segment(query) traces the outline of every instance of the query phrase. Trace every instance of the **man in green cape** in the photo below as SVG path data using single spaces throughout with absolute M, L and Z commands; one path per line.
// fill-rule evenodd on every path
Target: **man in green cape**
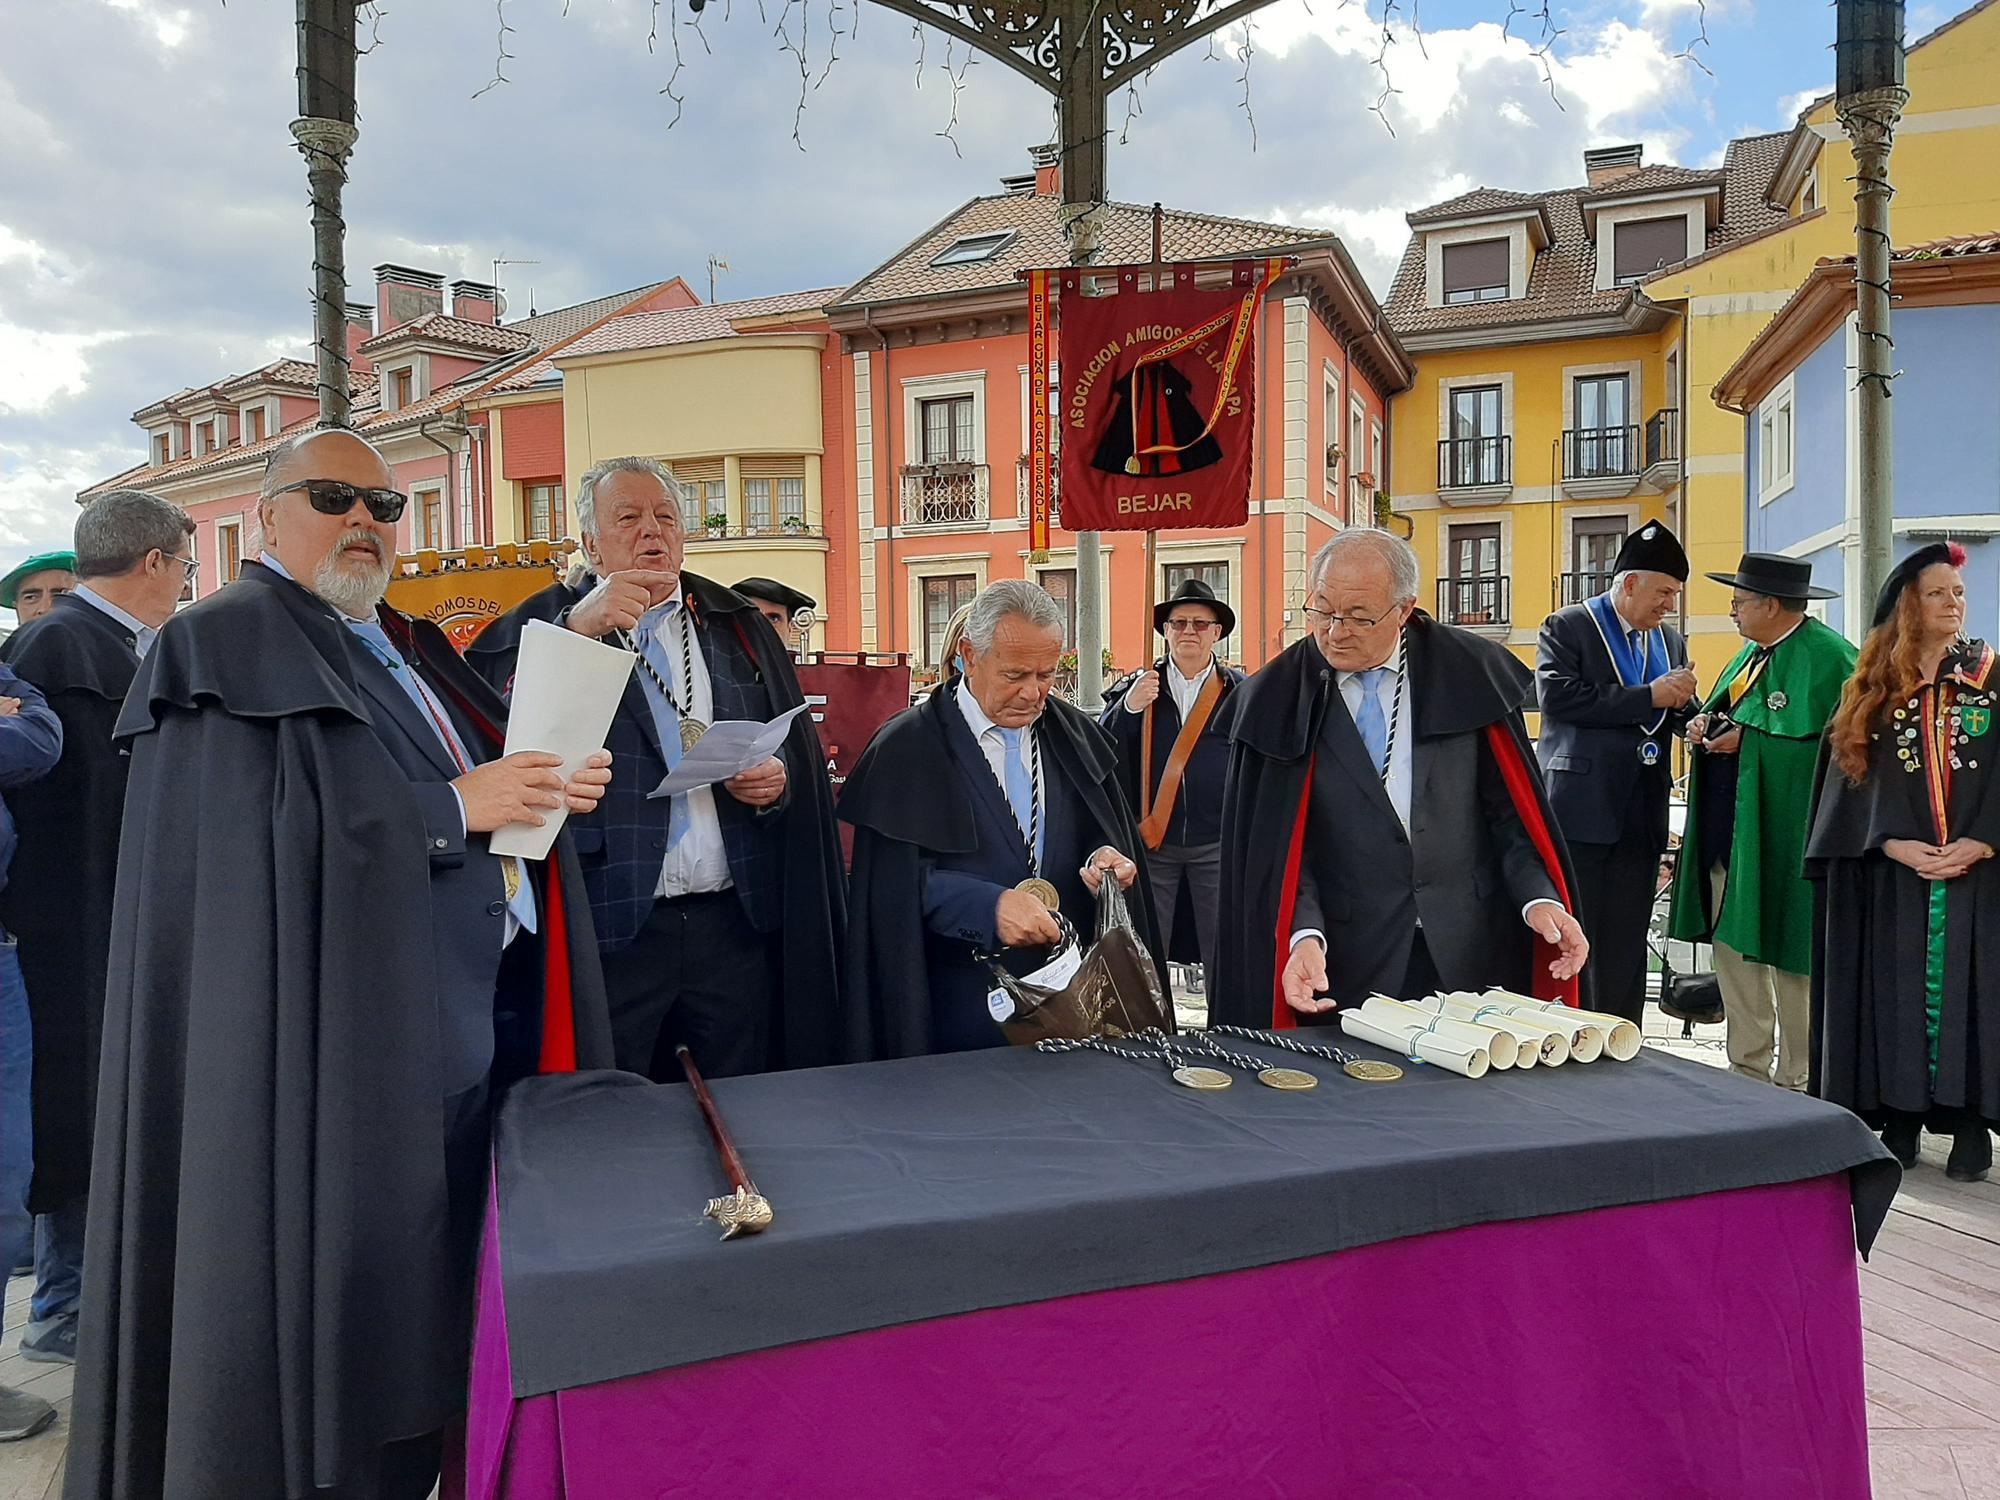
M 1674 880 L 1669 935 L 1684 942 L 1712 941 L 1724 1005 L 1730 1066 L 1748 1077 L 1772 1081 L 1790 1089 L 1805 1089 L 1810 1059 L 1809 1008 L 1813 902 L 1802 859 L 1820 741 L 1856 659 L 1855 646 L 1805 612 L 1807 600 L 1834 597 L 1834 591 L 1812 586 L 1810 563 L 1773 554 L 1745 553 L 1735 573 L 1706 575 L 1732 587 L 1731 613 L 1745 642 L 1688 728 L 1691 758 L 1687 819 Z

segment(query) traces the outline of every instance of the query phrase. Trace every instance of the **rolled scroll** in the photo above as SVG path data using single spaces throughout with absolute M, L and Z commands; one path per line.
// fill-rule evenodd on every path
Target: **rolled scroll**
M 1605 1038 L 1605 1051 L 1617 1061 L 1627 1061 L 1637 1056 L 1642 1046 L 1642 1034 L 1639 1027 L 1623 1017 L 1592 1010 L 1571 1008 L 1558 1002 L 1538 1000 L 1509 991 L 1494 989 L 1486 991 L 1483 1000 L 1489 1003 L 1498 1002 L 1525 1007 L 1551 1021 L 1566 1017 L 1600 1029 Z M 1524 1014 L 1517 1009 L 1514 1014 Z
M 1472 1024 L 1440 1012 L 1379 994 L 1369 996 L 1361 1008 L 1361 1015 L 1387 1025 L 1409 1025 L 1437 1034 L 1450 1037 L 1487 1051 L 1493 1070 L 1508 1070 L 1516 1065 L 1519 1043 L 1512 1034 L 1489 1026 Z
M 1595 1061 L 1604 1054 L 1608 1037 L 1607 1028 L 1596 1022 L 1579 1019 L 1567 1006 L 1555 1005 L 1545 1011 L 1535 1002 L 1508 992 L 1495 990 L 1479 994 L 1468 992 L 1451 992 L 1446 999 L 1471 1002 L 1478 1008 L 1488 1010 L 1487 1022 L 1505 1017 L 1529 1026 L 1542 1028 L 1565 1039 L 1572 1060 L 1584 1064 Z
M 1517 1070 L 1537 1065 L 1556 1066 L 1568 1060 L 1571 1048 L 1567 1036 L 1538 1020 L 1527 1020 L 1505 1015 L 1482 1004 L 1475 994 L 1448 993 L 1419 998 L 1409 1002 L 1413 1007 L 1505 1033 L 1514 1037 L 1519 1047 L 1514 1065 Z
M 1413 1024 L 1395 1024 L 1364 1016 L 1359 1010 L 1350 1009 L 1339 1012 L 1341 1028 L 1349 1036 L 1381 1046 L 1405 1057 L 1428 1063 L 1475 1080 L 1484 1075 L 1491 1066 L 1490 1057 L 1485 1048 L 1442 1036 Z

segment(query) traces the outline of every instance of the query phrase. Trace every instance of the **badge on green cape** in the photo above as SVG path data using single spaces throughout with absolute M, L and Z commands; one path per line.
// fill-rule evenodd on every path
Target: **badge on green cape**
M 1960 721 L 1966 734 L 1970 737 L 1984 736 L 1991 727 L 1991 711 L 1983 707 L 1968 707 L 1960 709 Z
M 1766 697 L 1766 708 L 1773 713 L 1781 711 L 1787 707 L 1789 700 L 1787 695 L 1782 691 L 1774 691 Z

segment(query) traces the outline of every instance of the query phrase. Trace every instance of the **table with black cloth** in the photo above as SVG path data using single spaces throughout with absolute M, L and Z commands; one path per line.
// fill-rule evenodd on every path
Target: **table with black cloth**
M 1864 1497 L 1869 1494 L 1856 1264 L 1882 1221 L 1900 1173 L 1880 1144 L 1845 1110 L 1662 1054 L 1467 1079 L 1418 1066 L 1388 1085 L 1350 1080 L 1329 1063 L 1292 1058 L 1322 1078 L 1310 1093 L 1261 1088 L 1247 1072 L 1214 1094 L 1178 1088 L 1161 1065 L 1008 1049 L 717 1081 L 713 1091 L 777 1220 L 764 1235 L 724 1242 L 699 1210 L 726 1186 L 690 1091 L 611 1072 L 529 1080 L 508 1096 L 498 1121 L 475 1353 L 464 1487 L 473 1500 L 659 1500 L 663 1497 L 1456 1497 Z

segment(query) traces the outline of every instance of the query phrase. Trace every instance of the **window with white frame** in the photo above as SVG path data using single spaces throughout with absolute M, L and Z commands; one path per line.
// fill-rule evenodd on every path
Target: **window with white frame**
M 806 524 L 805 481 L 802 476 L 781 476 L 776 479 L 777 495 L 777 515 L 780 526 L 787 529 L 802 530 Z
M 773 481 L 769 476 L 743 479 L 745 515 L 745 529 L 752 533 L 768 532 L 773 529 L 772 497 Z
M 239 574 L 243 556 L 242 543 L 242 520 L 237 519 L 217 523 L 216 531 L 217 574 L 219 585 L 235 581 Z
M 1063 617 L 1063 645 L 1065 650 L 1074 649 L 1076 634 L 1076 568 L 1045 568 L 1037 571 L 1036 580 L 1055 602 Z
M 417 491 L 413 496 L 414 505 L 413 540 L 415 547 L 422 549 L 442 549 L 444 545 L 444 511 L 442 491 L 438 489 Z
M 1794 479 L 1796 439 L 1795 424 L 1795 384 L 1788 376 L 1758 407 L 1758 442 L 1759 504 L 1766 503 L 1791 489 Z
M 554 540 L 561 534 L 564 524 L 561 484 L 552 480 L 523 485 L 523 504 L 527 537 L 532 540 Z
M 1820 191 L 1818 169 L 1814 168 L 1808 173 L 1801 197 L 1801 213 L 1811 213 L 1820 206 Z
M 1340 442 L 1340 428 L 1341 393 L 1338 378 L 1330 371 L 1325 374 L 1323 393 L 1322 430 L 1327 448 L 1325 456 L 1324 483 L 1329 494 L 1338 495 L 1340 465 L 1336 457 Z

